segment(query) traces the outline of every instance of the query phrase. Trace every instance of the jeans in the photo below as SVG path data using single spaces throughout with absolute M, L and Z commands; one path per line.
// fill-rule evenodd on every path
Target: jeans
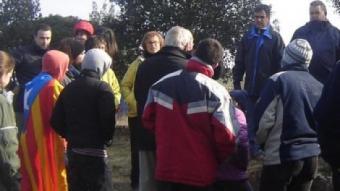
M 318 164 L 318 156 L 313 156 L 315 157 L 311 157 L 299 160 L 287 162 L 277 165 L 265 165 L 262 170 L 260 185 L 260 191 L 309 191 L 311 187 L 313 179 L 314 179 L 317 172 Z

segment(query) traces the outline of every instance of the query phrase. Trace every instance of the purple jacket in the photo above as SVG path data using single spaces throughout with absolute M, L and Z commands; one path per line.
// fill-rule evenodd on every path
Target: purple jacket
M 217 176 L 217 180 L 221 181 L 226 180 L 242 180 L 247 179 L 247 175 L 246 172 L 248 164 L 248 146 L 249 148 L 248 139 L 248 133 L 246 120 L 245 116 L 241 110 L 237 108 L 235 108 L 235 115 L 240 125 L 240 128 L 237 135 L 237 149 L 235 154 L 231 156 L 231 158 L 224 163 L 220 165 L 218 171 Z

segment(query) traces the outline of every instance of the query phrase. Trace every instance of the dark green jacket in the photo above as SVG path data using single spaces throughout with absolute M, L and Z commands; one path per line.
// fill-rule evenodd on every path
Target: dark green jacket
M 18 173 L 20 165 L 20 161 L 17 154 L 18 146 L 18 140 L 17 136 L 18 130 L 16 126 L 14 112 L 11 103 L 9 103 L 4 95 L 0 93 L 0 191 L 17 190 L 19 189 L 19 184 Z

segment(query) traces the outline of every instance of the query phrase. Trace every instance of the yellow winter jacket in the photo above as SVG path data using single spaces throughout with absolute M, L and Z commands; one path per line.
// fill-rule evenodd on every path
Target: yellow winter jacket
M 114 71 L 110 68 L 109 68 L 102 77 L 101 80 L 102 81 L 107 82 L 110 86 L 111 87 L 114 94 L 115 101 L 115 105 L 116 109 L 118 109 L 120 104 L 121 95 L 119 83 L 115 75 Z
M 137 71 L 138 68 L 141 63 L 143 62 L 144 58 L 140 56 L 139 56 L 131 63 L 121 82 L 121 89 L 123 97 L 125 100 L 128 106 L 128 117 L 136 117 L 137 115 L 137 108 L 136 101 L 134 93 L 134 84 Z

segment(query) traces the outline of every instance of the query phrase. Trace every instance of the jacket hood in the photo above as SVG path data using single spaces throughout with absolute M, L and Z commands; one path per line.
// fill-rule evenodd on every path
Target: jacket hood
M 86 70 L 92 70 L 98 73 L 98 74 L 101 78 L 104 74 L 110 67 L 112 63 L 112 60 L 110 56 L 103 50 L 95 48 L 96 49 L 90 49 L 90 50 L 86 52 L 82 65 L 81 64 L 82 70 L 88 69 Z
M 54 78 L 60 81 L 64 79 L 69 63 L 69 59 L 68 55 L 60 51 L 56 50 L 50 50 L 45 53 L 42 59 L 42 72 L 45 72 L 49 74 Z

